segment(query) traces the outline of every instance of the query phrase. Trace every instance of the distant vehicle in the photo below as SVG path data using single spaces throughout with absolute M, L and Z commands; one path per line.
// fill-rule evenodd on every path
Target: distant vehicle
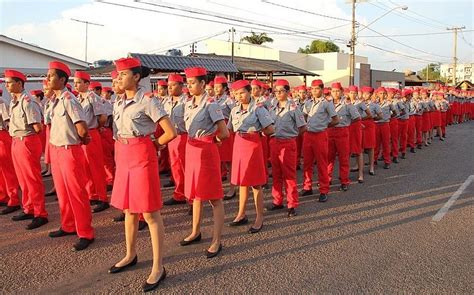
M 167 50 L 167 53 L 166 51 L 165 55 L 170 56 L 183 56 L 183 54 L 181 50 L 179 49 L 169 49 L 171 50 Z
M 98 68 L 108 66 L 113 64 L 113 61 L 109 60 L 98 60 L 93 62 L 93 66 L 94 68 Z

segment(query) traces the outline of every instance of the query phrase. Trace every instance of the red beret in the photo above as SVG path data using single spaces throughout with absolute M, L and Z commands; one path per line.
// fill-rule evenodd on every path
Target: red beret
M 359 92 L 358 91 L 358 87 L 354 85 L 352 85 L 348 87 L 349 91 Z
M 363 92 L 367 92 L 371 93 L 375 90 L 371 87 L 369 86 L 363 86 L 362 88 L 361 86 L 361 91 Z
M 328 88 L 324 88 L 323 90 L 323 94 L 328 95 L 326 94 L 330 94 L 331 90 L 331 89 L 327 87 Z
M 118 72 L 115 70 L 114 69 L 111 73 L 111 77 L 112 79 L 116 79 L 118 76 Z
M 350 92 L 349 88 L 343 88 L 343 92 L 346 94 Z
M 4 74 L 6 78 L 17 78 L 23 81 L 24 82 L 26 82 L 26 76 L 22 73 L 18 71 L 9 69 L 8 69 L 4 71 Z
M 90 80 L 90 75 L 88 73 L 81 71 L 76 71 L 74 77 L 77 78 L 84 80 L 90 81 L 91 79 Z
M 227 79 L 225 78 L 227 77 L 221 76 L 216 76 L 214 79 L 214 84 L 223 84 L 228 83 Z
M 385 88 L 384 87 L 380 87 L 375 90 L 376 93 L 383 92 L 387 92 Z
M 250 85 L 250 83 L 246 80 L 239 80 L 232 83 L 232 90 L 234 90 L 234 91 L 245 87 Z
M 420 88 L 420 93 L 424 93 L 427 94 L 428 92 L 428 90 L 424 88 L 422 88 L 421 90 Z
M 403 89 L 402 94 L 403 98 L 404 97 L 408 95 L 412 94 L 412 90 L 410 89 Z
M 214 82 L 212 81 L 210 81 L 207 85 L 211 87 L 214 87 Z
M 54 61 L 49 63 L 49 68 L 51 69 L 55 69 L 60 70 L 64 72 L 70 77 L 71 75 L 71 71 L 69 67 L 65 64 L 61 62 L 57 61 Z
M 100 82 L 96 81 L 91 81 L 89 87 L 89 89 L 93 89 L 98 88 L 96 87 L 102 88 L 102 84 Z
M 342 90 L 342 86 L 340 82 L 335 82 L 331 84 L 331 88 L 337 88 Z
M 324 84 L 322 80 L 318 79 L 317 80 L 313 80 L 311 84 L 312 87 L 324 87 Z
M 169 74 L 168 78 L 168 82 L 176 82 L 183 83 L 184 81 L 182 76 L 178 74 Z
M 205 68 L 201 67 L 193 67 L 191 68 L 186 68 L 184 71 L 187 78 L 198 77 L 207 75 L 207 71 Z
M 102 90 L 102 92 L 113 92 L 113 91 L 111 87 L 103 87 Z
M 256 86 L 260 87 L 264 86 L 261 84 L 263 83 L 258 80 L 255 79 L 251 81 L 250 85 L 252 86 Z
M 44 92 L 41 90 L 33 90 L 29 92 L 31 93 L 30 94 L 34 96 L 38 95 Z
M 386 88 L 386 92 L 389 93 L 393 94 L 397 93 L 397 89 L 393 88 Z
M 158 80 L 157 82 L 157 86 L 160 86 L 167 87 L 168 84 L 166 80 Z
M 122 58 L 117 60 L 116 59 L 115 63 L 117 71 L 121 71 L 131 69 L 138 67 L 141 67 L 141 63 L 139 59 L 135 58 Z
M 287 80 L 283 79 L 277 79 L 274 84 L 274 86 L 289 86 L 289 82 Z
M 270 87 L 268 84 L 264 83 L 262 83 L 261 86 L 265 89 L 269 89 Z
M 295 90 L 298 91 L 302 90 L 306 91 L 306 86 L 305 85 L 302 85 L 295 87 Z

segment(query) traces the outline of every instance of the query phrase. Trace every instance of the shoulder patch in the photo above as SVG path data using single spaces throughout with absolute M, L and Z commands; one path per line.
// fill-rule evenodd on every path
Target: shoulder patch
M 209 103 L 215 102 L 215 98 L 213 97 L 209 97 L 207 101 Z
M 289 109 L 292 110 L 292 111 L 297 109 L 297 107 L 296 103 L 292 102 L 290 103 L 289 101 L 290 104 Z
M 144 97 L 148 99 L 151 99 L 153 97 L 153 93 L 151 92 L 146 92 L 148 93 L 144 93 Z

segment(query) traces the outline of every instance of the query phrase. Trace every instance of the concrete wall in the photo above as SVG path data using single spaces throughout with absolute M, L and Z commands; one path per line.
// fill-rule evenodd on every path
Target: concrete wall
M 404 73 L 398 72 L 385 71 L 375 70 L 371 70 L 371 86 L 375 88 L 375 87 L 379 87 L 382 83 L 383 82 L 397 82 L 402 86 L 406 85 L 405 84 L 405 78 Z

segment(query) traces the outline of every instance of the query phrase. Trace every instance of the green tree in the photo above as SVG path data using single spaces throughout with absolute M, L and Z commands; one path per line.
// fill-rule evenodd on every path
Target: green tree
M 242 38 L 241 37 L 241 41 L 246 41 L 251 44 L 262 45 L 260 44 L 266 43 L 270 43 L 274 41 L 274 40 L 265 33 L 261 33 L 257 34 L 256 33 L 252 31 L 251 34 Z
M 417 74 L 423 80 L 441 80 L 440 69 L 440 68 L 439 64 L 433 63 L 431 63 L 419 71 L 418 70 Z
M 340 50 L 338 46 L 332 42 L 331 41 L 317 40 L 313 40 L 310 45 L 308 45 L 304 48 L 300 48 L 298 49 L 298 53 L 305 53 L 307 54 L 316 53 L 339 52 Z

